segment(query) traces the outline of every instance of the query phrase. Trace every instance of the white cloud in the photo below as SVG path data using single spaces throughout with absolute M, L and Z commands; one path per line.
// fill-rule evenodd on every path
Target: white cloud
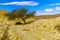
M 52 4 L 49 4 L 53 6 L 54 5 L 60 5 L 60 3 L 56 3 Z
M 46 14 L 39 11 L 36 11 L 36 14 L 34 15 L 38 16 L 40 15 L 44 15 Z
M 38 5 L 38 2 L 30 1 L 22 1 L 20 2 L 14 2 L 4 3 L 0 3 L 0 5 L 19 5 L 23 6 L 27 5 L 30 6 L 34 6 Z
M 56 7 L 56 9 L 55 7 L 56 11 L 60 10 L 60 7 Z
M 36 16 L 41 15 L 52 15 L 60 13 L 60 3 L 55 3 L 53 4 L 48 4 L 43 6 L 39 8 L 40 10 L 41 11 L 37 10 L 36 15 Z M 41 10 L 42 8 L 43 10 Z M 43 9 L 43 8 L 44 8 L 45 9 Z
M 53 12 L 55 10 L 51 8 L 48 9 L 45 9 L 45 12 Z
M 45 15 L 53 15 L 59 13 L 60 13 L 60 12 L 49 13 L 45 12 L 36 11 L 36 16 Z
M 36 15 L 41 15 L 41 13 L 39 9 L 38 12 L 37 10 L 35 15 L 38 16 Z
M 37 12 L 36 10 L 36 16 L 43 15 L 49 15 L 50 14 L 51 16 L 51 13 L 42 12 L 38 10 Z

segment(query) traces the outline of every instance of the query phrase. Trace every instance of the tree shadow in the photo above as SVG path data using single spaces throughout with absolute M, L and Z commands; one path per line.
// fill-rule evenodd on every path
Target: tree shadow
M 15 25 L 20 25 L 31 24 L 33 22 L 38 21 L 36 20 L 32 20 L 34 21 L 25 22 L 27 23 L 16 22 Z
M 22 25 L 29 24 L 30 24 L 38 20 L 35 20 L 27 22 L 24 24 Z

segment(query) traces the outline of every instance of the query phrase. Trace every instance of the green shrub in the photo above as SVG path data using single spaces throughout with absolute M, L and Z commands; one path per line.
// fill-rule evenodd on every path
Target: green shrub
M 6 14 L 5 16 L 7 16 L 9 20 L 13 20 L 17 18 L 21 18 L 23 20 L 24 24 L 26 24 L 26 20 L 25 19 L 32 17 L 34 17 L 36 12 L 35 11 L 31 12 L 27 12 L 29 11 L 25 8 L 20 8 L 22 9 L 16 9 L 11 12 Z

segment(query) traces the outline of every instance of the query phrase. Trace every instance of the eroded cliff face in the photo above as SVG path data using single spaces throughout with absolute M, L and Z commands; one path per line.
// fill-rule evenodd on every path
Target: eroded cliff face
M 60 28 L 59 30 L 57 30 L 60 26 L 59 27 L 55 25 L 60 25 L 60 17 L 57 18 L 47 19 L 41 19 L 36 21 L 29 24 L 21 25 L 15 25 L 12 23 L 8 24 L 3 22 L 3 23 L 0 24 L 0 40 L 60 40 L 60 30 L 59 32 Z

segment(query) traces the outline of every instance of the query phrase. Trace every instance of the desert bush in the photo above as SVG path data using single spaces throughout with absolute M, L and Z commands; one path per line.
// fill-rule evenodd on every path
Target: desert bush
M 60 31 L 60 24 L 56 25 L 55 27 L 59 33 Z

